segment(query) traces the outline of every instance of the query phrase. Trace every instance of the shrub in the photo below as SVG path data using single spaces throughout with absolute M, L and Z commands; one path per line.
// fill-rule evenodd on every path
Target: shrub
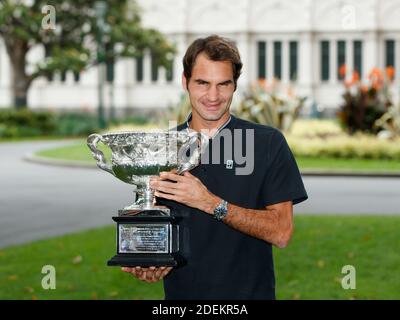
M 56 115 L 57 128 L 54 133 L 55 135 L 64 136 L 78 136 L 87 135 L 99 130 L 97 116 L 93 114 L 85 112 L 68 112 L 66 113 L 60 113 Z
M 345 93 L 343 94 L 344 102 L 337 114 L 342 125 L 350 135 L 358 131 L 369 133 L 377 133 L 380 129 L 374 124 L 388 109 L 392 104 L 389 89 L 390 83 L 393 79 L 393 68 L 388 67 L 385 74 L 380 70 L 375 68 L 370 72 L 368 85 L 363 85 L 359 78 L 358 73 L 354 71 L 352 81 L 344 81 L 345 89 Z
M 284 131 L 289 131 L 299 115 L 300 111 L 304 104 L 306 98 L 297 96 L 294 93 L 292 87 L 282 85 L 279 81 L 274 79 L 270 81 L 260 79 L 257 84 L 253 85 L 249 92 L 245 93 L 243 98 L 237 107 L 232 111 L 240 117 L 256 123 L 269 125 Z
M 57 126 L 55 118 L 53 114 L 49 112 L 39 111 L 34 111 L 27 109 L 18 110 L 12 109 L 4 109 L 0 111 L 0 137 L 5 138 L 27 137 L 38 136 L 44 136 L 53 134 L 54 131 Z

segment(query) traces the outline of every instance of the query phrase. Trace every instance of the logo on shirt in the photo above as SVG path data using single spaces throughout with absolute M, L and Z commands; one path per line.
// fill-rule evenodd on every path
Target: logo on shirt
M 233 160 L 227 160 L 226 163 L 226 168 L 229 169 L 233 169 Z

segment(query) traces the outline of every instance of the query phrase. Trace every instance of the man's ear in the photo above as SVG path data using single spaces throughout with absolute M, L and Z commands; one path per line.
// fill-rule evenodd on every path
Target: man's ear
M 182 74 L 182 86 L 185 91 L 186 91 L 188 90 L 187 85 L 188 85 L 188 81 L 185 76 L 183 72 Z

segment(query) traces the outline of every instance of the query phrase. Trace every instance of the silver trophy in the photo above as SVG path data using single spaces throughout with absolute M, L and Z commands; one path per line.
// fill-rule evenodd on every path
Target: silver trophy
M 101 134 L 93 134 L 88 137 L 87 144 L 97 162 L 98 167 L 110 173 L 122 181 L 136 186 L 136 202 L 118 210 L 118 217 L 112 217 L 117 223 L 117 255 L 108 261 L 108 265 L 135 266 L 175 266 L 183 261 L 180 255 L 180 237 L 179 226 L 180 218 L 173 216 L 169 207 L 155 205 L 154 191 L 150 186 L 150 179 L 163 171 L 172 171 L 178 174 L 191 170 L 199 164 L 201 155 L 208 146 L 208 137 L 201 133 L 188 129 L 180 131 L 126 132 Z M 111 163 L 107 163 L 105 156 L 97 147 L 100 141 L 111 149 Z

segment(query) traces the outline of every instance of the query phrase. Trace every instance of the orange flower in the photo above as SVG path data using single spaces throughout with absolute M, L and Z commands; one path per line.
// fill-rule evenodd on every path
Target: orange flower
M 356 71 L 354 71 L 352 77 L 352 82 L 353 84 L 359 82 L 360 78 L 359 73 Z
M 264 78 L 259 78 L 258 81 L 258 85 L 261 87 L 265 87 L 266 83 L 266 79 Z
M 344 78 L 346 76 L 347 68 L 346 64 L 342 64 L 339 69 L 339 75 Z
M 375 67 L 374 67 L 369 74 L 368 78 L 371 80 L 376 79 L 383 79 L 383 75 L 380 69 Z
M 390 81 L 393 81 L 395 76 L 395 68 L 392 66 L 388 66 L 386 69 L 386 73 L 387 77 Z

